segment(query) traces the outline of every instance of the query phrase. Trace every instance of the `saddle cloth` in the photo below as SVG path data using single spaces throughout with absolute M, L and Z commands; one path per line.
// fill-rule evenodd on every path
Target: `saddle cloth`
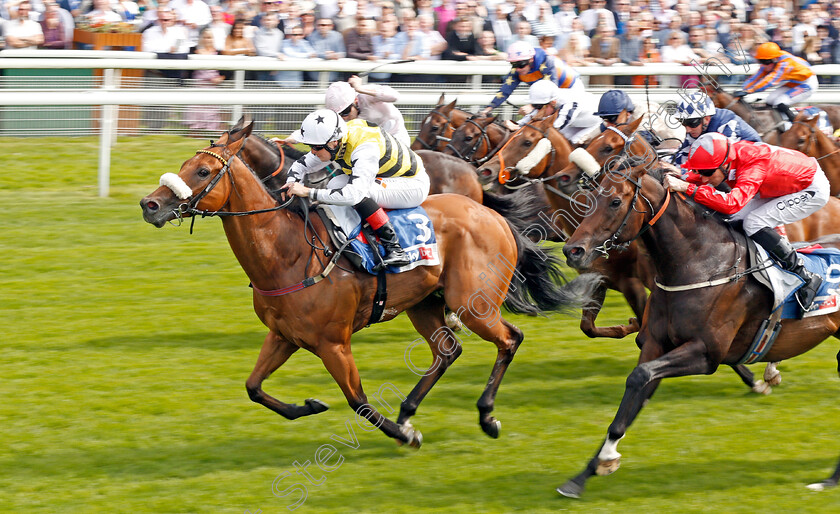
M 838 311 L 838 288 L 840 288 L 840 250 L 814 245 L 796 249 L 804 262 L 807 269 L 819 275 L 824 279 L 814 303 L 804 317 L 818 316 Z M 798 275 L 782 269 L 767 253 L 763 248 L 755 244 L 748 238 L 751 249 L 756 251 L 755 255 L 751 254 L 751 265 L 757 265 L 769 259 L 773 264 L 760 273 L 764 277 L 757 276 L 760 282 L 772 290 L 774 295 L 773 312 L 780 308 L 782 314 L 781 319 L 797 319 L 800 308 L 794 294 L 804 283 Z
M 411 270 L 419 266 L 434 266 L 440 264 L 440 259 L 433 224 L 425 210 L 421 207 L 387 211 L 400 243 L 411 261 L 407 266 L 386 268 L 386 273 L 399 273 Z M 373 254 L 362 227 L 361 218 L 351 206 L 326 205 L 318 204 L 317 210 L 326 225 L 334 244 L 339 248 L 350 239 L 350 244 L 344 252 L 358 269 L 374 274 L 373 269 L 380 262 Z M 384 248 L 377 244 L 380 255 L 384 255 Z

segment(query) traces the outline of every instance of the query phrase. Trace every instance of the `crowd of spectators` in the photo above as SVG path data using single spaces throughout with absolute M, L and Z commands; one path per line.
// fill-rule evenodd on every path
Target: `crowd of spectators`
M 653 62 L 687 63 L 713 57 L 724 63 L 754 63 L 753 49 L 764 41 L 776 41 L 782 49 L 807 60 L 811 64 L 840 63 L 840 0 L 347 0 L 91 0 L 0 0 L 0 21 L 5 48 L 71 48 L 73 27 L 119 26 L 121 30 L 142 32 L 142 50 L 160 53 L 210 53 L 207 44 L 212 40 L 212 50 L 223 55 L 253 55 L 281 59 L 331 59 L 350 58 L 364 60 L 396 59 L 473 61 L 478 60 L 504 60 L 506 47 L 521 39 L 576 66 L 623 64 L 636 65 Z M 293 87 L 310 78 L 305 70 L 260 74 L 258 78 Z M 591 77 L 591 85 L 642 85 L 642 77 Z M 650 77 L 649 85 L 678 83 L 680 77 L 660 79 Z M 390 80 L 389 74 L 373 73 L 371 80 Z

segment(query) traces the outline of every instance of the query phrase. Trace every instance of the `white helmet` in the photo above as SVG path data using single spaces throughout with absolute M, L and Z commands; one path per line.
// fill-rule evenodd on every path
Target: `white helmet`
M 343 111 L 355 101 L 357 94 L 353 87 L 348 82 L 335 82 L 328 87 L 325 96 L 325 104 L 326 108 L 339 113 Z
M 347 131 L 347 126 L 345 122 L 337 113 L 332 110 L 326 109 L 319 109 L 309 114 L 303 121 L 299 130 L 294 132 L 291 137 L 295 140 L 308 145 L 324 145 L 329 142 L 341 139 Z
M 528 104 L 546 104 L 552 101 L 556 97 L 559 90 L 559 87 L 550 80 L 544 79 L 535 81 L 530 87 L 528 94 Z

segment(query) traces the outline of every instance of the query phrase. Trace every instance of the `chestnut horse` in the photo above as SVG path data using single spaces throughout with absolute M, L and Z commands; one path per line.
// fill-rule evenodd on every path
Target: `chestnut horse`
M 441 152 L 449 142 L 454 131 L 473 115 L 470 112 L 455 108 L 457 100 L 454 100 L 448 104 L 444 105 L 444 94 L 441 94 L 437 105 L 421 123 L 420 130 L 411 146 L 412 151 L 423 149 Z
M 600 279 L 592 275 L 583 275 L 561 288 L 552 280 L 561 277 L 557 260 L 546 256 L 532 243 L 520 235 L 499 214 L 461 195 L 432 195 L 423 204 L 436 231 L 440 263 L 389 276 L 382 320 L 391 320 L 404 310 L 415 327 L 429 343 L 434 359 L 432 365 L 402 403 L 397 421 L 389 420 L 368 403 L 350 348 L 351 334 L 370 324 L 378 277 L 355 271 L 332 245 L 320 219 L 285 209 L 294 199 L 280 206 L 237 156 L 251 130 L 252 126 L 226 135 L 182 164 L 179 174 L 164 174 L 161 186 L 140 202 L 144 219 L 157 227 L 191 214 L 219 215 L 233 253 L 253 284 L 254 309 L 269 330 L 254 369 L 245 385 L 251 399 L 289 419 L 319 413 L 329 408 L 321 401 L 309 399 L 303 405 L 287 404 L 265 394 L 260 384 L 301 347 L 317 355 L 340 387 L 352 409 L 397 442 L 419 447 L 423 436 L 408 423 L 423 398 L 463 350 L 444 321 L 445 305 L 459 314 L 462 324 L 499 348 L 489 381 L 477 404 L 480 424 L 486 434 L 498 438 L 500 423 L 490 415 L 499 384 L 524 336 L 520 330 L 499 316 L 502 302 L 512 311 L 533 314 L 566 310 L 586 300 Z
M 494 123 L 496 116 L 487 116 L 485 117 L 471 117 L 455 130 L 451 136 L 451 141 L 444 148 L 443 152 L 457 157 L 477 167 L 481 165 L 492 157 L 497 150 L 506 142 L 512 133 L 504 126 Z
M 807 117 L 803 114 L 799 114 L 790 128 L 780 136 L 780 146 L 797 150 L 807 155 L 817 159 L 831 185 L 830 194 L 836 197 L 840 192 L 840 147 L 830 138 L 817 128 L 818 116 Z
M 770 314 L 774 296 L 746 269 L 749 265 L 743 257 L 747 250 L 746 236 L 733 230 L 715 216 L 711 216 L 680 195 L 671 194 L 663 187 L 661 170 L 642 165 L 634 165 L 607 172 L 601 181 L 593 212 L 583 220 L 563 249 L 569 264 L 580 269 L 590 269 L 606 247 L 638 242 L 646 248 L 656 269 L 657 283 L 669 286 L 687 286 L 688 290 L 667 291 L 658 286 L 652 290 L 637 339 L 641 352 L 639 363 L 627 378 L 625 393 L 603 444 L 582 472 L 557 489 L 563 496 L 580 497 L 588 477 L 612 473 L 619 467 L 618 443 L 663 378 L 714 373 L 721 364 L 736 364 L 749 349 L 759 327 Z M 761 360 L 768 361 L 786 360 L 810 350 L 830 336 L 840 337 L 840 316 L 839 312 L 802 319 L 785 319 L 775 343 Z M 821 483 L 809 487 L 819 489 L 836 485 L 840 474 L 840 464 L 833 476 Z M 719 285 L 706 285 L 714 278 L 730 280 Z M 829 246 L 838 247 L 839 238 L 835 236 Z

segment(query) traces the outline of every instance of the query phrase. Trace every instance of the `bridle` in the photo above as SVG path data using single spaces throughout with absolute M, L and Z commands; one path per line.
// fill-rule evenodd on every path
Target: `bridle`
M 521 179 L 525 182 L 517 187 L 509 184 L 511 182 L 512 170 L 516 170 L 516 165 L 510 166 L 505 166 L 504 157 L 503 153 L 506 147 L 514 141 L 519 135 L 524 134 L 525 128 L 530 128 L 540 133 L 541 137 L 537 141 L 544 139 L 550 140 L 548 133 L 554 129 L 553 125 L 543 130 L 530 123 L 526 123 L 512 135 L 508 139 L 496 153 L 499 157 L 500 169 L 497 179 L 499 183 L 509 189 L 519 189 L 533 182 L 541 182 L 552 179 L 554 177 L 546 177 L 539 179 L 532 179 L 522 176 L 517 176 L 513 180 Z M 550 149 L 550 159 L 548 164 L 544 165 L 540 175 L 545 174 L 554 164 L 556 152 L 553 142 Z M 540 162 L 546 161 L 544 157 Z
M 791 123 L 796 126 L 797 124 L 802 125 L 806 127 L 810 130 L 810 135 L 806 142 L 806 146 L 804 146 L 802 150 L 798 150 L 807 155 L 808 155 L 807 149 L 808 150 L 812 148 L 816 151 L 817 138 L 817 134 L 816 136 L 817 129 L 811 125 L 802 121 L 795 121 Z M 840 148 L 838 148 L 822 156 L 816 158 L 817 162 L 836 153 L 840 152 Z
M 430 112 L 429 116 L 436 115 L 444 118 L 445 122 L 442 126 L 438 134 L 435 134 L 435 140 L 434 144 L 428 144 L 425 140 L 418 137 L 415 140 L 419 142 L 426 149 L 435 151 L 440 141 L 446 141 L 448 144 L 451 140 L 451 136 L 453 132 L 452 122 L 450 116 L 442 112 L 437 107 Z
M 649 154 L 656 156 L 652 163 L 645 162 L 645 165 L 654 165 L 658 156 L 652 147 L 645 138 L 637 138 L 635 133 L 628 136 L 617 127 L 628 125 L 628 123 L 623 123 L 618 125 L 606 127 L 606 131 L 610 131 L 618 135 L 624 141 L 624 145 L 618 153 L 609 157 L 597 175 L 591 176 L 586 174 L 581 171 L 581 175 L 577 182 L 579 187 L 583 189 L 595 189 L 598 184 L 596 183 L 611 164 L 630 156 L 628 149 L 637 141 L 646 147 L 645 156 Z
M 462 154 L 451 142 L 451 138 L 445 148 L 450 150 L 459 158 L 477 167 L 481 166 L 495 155 L 490 146 L 491 142 L 487 130 L 487 126 L 482 126 L 471 117 L 465 121 L 464 126 L 470 124 L 476 127 L 480 131 L 480 136 L 476 138 L 474 142 L 467 152 Z M 485 153 L 484 157 L 477 159 L 473 159 L 482 145 L 483 142 Z M 506 134 L 502 142 L 503 144 L 510 136 Z M 458 129 L 459 131 L 463 126 Z

